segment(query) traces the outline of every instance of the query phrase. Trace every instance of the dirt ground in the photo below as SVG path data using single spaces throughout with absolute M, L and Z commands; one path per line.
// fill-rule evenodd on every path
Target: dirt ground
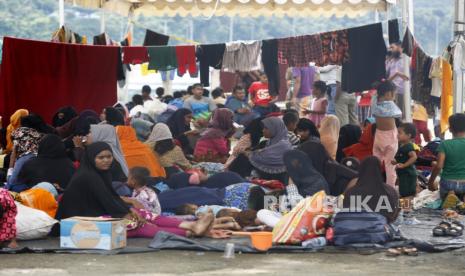
M 446 275 L 464 275 L 465 267 L 465 250 L 442 253 L 422 253 L 416 257 L 387 257 L 382 253 L 372 255 L 315 253 L 303 254 L 268 254 L 264 255 L 236 254 L 235 259 L 223 259 L 221 253 L 211 253 L 179 251 L 166 251 L 150 253 L 107 256 L 103 255 L 59 254 L 36 254 L 0 255 L 0 276 L 7 275 L 111 275 L 172 275 L 176 274 L 189 275 L 338 275 L 342 274 L 349 275 Z

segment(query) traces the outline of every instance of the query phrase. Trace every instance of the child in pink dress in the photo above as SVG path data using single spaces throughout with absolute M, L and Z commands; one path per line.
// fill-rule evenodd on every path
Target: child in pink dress
M 326 115 L 327 110 L 328 102 L 325 96 L 329 88 L 324 81 L 316 81 L 313 85 L 313 90 L 312 94 L 314 98 L 313 99 L 311 105 L 311 109 L 304 112 L 309 115 L 308 117 L 319 129 L 321 121 Z

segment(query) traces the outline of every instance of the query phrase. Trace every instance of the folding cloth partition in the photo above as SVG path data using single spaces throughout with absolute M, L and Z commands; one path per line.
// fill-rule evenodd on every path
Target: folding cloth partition
M 48 123 L 57 109 L 63 106 L 72 106 L 79 110 L 90 108 L 98 112 L 106 106 L 114 104 L 117 98 L 117 62 L 120 57 L 119 47 L 105 46 L 93 46 L 45 42 L 5 37 L 3 41 L 3 54 L 0 75 L 0 114 L 8 115 L 20 108 L 24 108 L 41 115 Z M 4 118 L 6 124 L 8 118 Z

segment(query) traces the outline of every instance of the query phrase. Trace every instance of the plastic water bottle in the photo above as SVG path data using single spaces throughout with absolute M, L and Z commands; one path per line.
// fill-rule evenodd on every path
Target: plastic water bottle
M 327 242 L 325 237 L 318 237 L 316 238 L 310 239 L 303 242 L 302 243 L 302 247 L 307 248 L 316 249 L 320 249 L 326 246 Z
M 225 249 L 224 253 L 223 258 L 230 259 L 236 258 L 235 257 L 235 247 L 234 243 L 227 243 Z

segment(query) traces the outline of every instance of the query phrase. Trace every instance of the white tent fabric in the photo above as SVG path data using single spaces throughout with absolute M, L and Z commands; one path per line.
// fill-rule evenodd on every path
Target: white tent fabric
M 286 15 L 303 17 L 310 16 L 321 16 L 328 17 L 332 16 L 341 17 L 345 16 L 352 17 L 360 16 L 370 11 L 376 10 L 381 11 L 386 11 L 389 5 L 395 5 L 397 0 L 64 0 L 68 3 L 89 8 L 100 8 L 126 16 L 132 12 L 149 16 L 203 16 L 207 17 L 214 16 L 238 16 L 243 17 L 276 16 L 281 17 Z

